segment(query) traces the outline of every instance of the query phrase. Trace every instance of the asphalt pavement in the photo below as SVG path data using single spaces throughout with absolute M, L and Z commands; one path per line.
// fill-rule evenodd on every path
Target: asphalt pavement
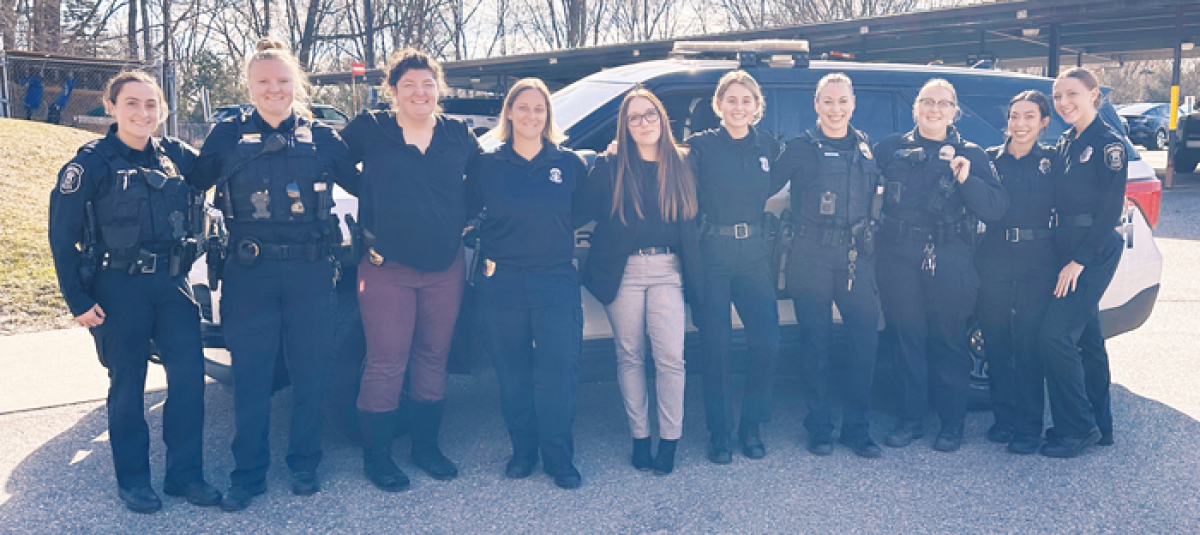
M 802 399 L 795 377 L 781 377 L 776 387 L 775 420 L 763 430 L 769 456 L 757 462 L 737 455 L 729 467 L 708 463 L 699 377 L 689 377 L 685 430 L 674 475 L 657 478 L 629 467 L 630 443 L 617 385 L 612 381 L 581 385 L 576 432 L 578 465 L 585 479 L 583 488 L 565 492 L 540 473 L 527 480 L 511 481 L 502 478 L 509 445 L 499 414 L 494 374 L 451 377 L 442 439 L 447 455 L 460 462 L 461 478 L 439 483 L 420 473 L 407 459 L 408 438 L 395 441 L 396 459 L 413 480 L 413 489 L 396 495 L 377 491 L 361 474 L 360 450 L 332 428 L 326 435 L 322 493 L 306 498 L 291 496 L 283 460 L 290 389 L 277 393 L 271 440 L 274 451 L 268 491 L 245 512 L 230 514 L 165 497 L 165 510 L 149 517 L 125 511 L 116 497 L 103 402 L 88 400 L 0 413 L 0 531 L 19 533 L 333 532 L 376 533 L 718 532 L 722 533 L 871 532 L 1200 532 L 1200 388 L 1200 366 L 1194 359 L 1200 330 L 1200 180 L 1187 179 L 1165 194 L 1156 240 L 1165 260 L 1162 288 L 1153 316 L 1140 329 L 1110 340 L 1117 444 L 1068 461 L 1011 455 L 982 437 L 993 420 L 988 412 L 969 415 L 964 448 L 955 454 L 932 451 L 930 437 L 902 450 L 886 448 L 882 460 L 862 460 L 839 446 L 831 457 L 817 458 L 803 450 Z M 207 480 L 224 489 L 231 469 L 232 398 L 225 388 L 209 385 L 206 400 Z M 163 391 L 147 393 L 148 421 L 155 436 L 161 435 Z M 162 441 L 152 441 L 152 464 L 159 479 L 163 460 Z M 871 421 L 878 440 L 892 419 L 882 410 Z M 42 384 L 35 387 L 53 391 L 62 385 Z M 4 352 L 0 365 L 15 357 Z M 20 358 L 38 359 L 35 350 Z

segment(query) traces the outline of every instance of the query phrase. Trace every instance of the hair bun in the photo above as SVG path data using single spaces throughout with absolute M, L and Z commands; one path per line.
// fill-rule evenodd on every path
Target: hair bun
M 256 51 L 277 50 L 287 50 L 286 44 L 280 39 L 269 37 L 264 37 L 259 39 L 256 45 Z

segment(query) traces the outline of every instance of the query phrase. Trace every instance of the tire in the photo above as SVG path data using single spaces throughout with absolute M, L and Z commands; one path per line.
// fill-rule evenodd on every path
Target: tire
M 1167 131 L 1163 129 L 1158 129 L 1155 133 L 1151 149 L 1158 151 L 1165 150 L 1169 144 L 1169 137 Z
M 968 395 L 968 410 L 977 411 L 991 411 L 990 380 L 988 373 L 988 367 L 982 332 L 973 320 L 969 328 L 969 349 L 972 362 L 972 367 Z

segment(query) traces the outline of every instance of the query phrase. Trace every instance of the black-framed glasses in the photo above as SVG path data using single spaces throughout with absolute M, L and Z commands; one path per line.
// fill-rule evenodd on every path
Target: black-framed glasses
M 654 109 L 650 109 L 642 114 L 631 114 L 627 116 L 627 121 L 630 126 L 639 126 L 643 124 L 654 124 L 658 123 L 661 117 L 658 111 Z

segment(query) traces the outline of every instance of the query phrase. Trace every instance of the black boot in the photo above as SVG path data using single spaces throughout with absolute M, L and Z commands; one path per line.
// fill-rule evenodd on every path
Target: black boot
M 633 441 L 633 451 L 631 459 L 632 466 L 641 471 L 650 471 L 653 465 L 653 460 L 651 450 L 651 438 L 635 439 Z
M 739 428 L 738 435 L 741 448 L 743 455 L 751 459 L 761 459 L 766 456 L 765 447 L 760 436 L 760 425 L 756 422 L 745 422 L 744 420 Z
M 440 428 L 444 401 L 426 402 L 414 401 L 408 405 L 411 411 L 411 457 L 414 464 L 433 478 L 439 480 L 452 480 L 458 476 L 458 470 L 455 464 L 444 456 L 438 445 L 438 435 Z
M 660 439 L 658 448 L 658 452 L 653 463 L 653 470 L 656 475 L 669 475 L 673 470 L 676 450 L 678 439 L 672 440 Z
M 395 412 L 387 412 L 383 413 L 359 411 L 359 419 L 363 443 L 363 455 L 364 471 L 369 480 L 380 489 L 389 492 L 397 492 L 409 489 L 410 481 L 395 463 L 392 456 L 392 442 L 395 434 L 396 416 Z

